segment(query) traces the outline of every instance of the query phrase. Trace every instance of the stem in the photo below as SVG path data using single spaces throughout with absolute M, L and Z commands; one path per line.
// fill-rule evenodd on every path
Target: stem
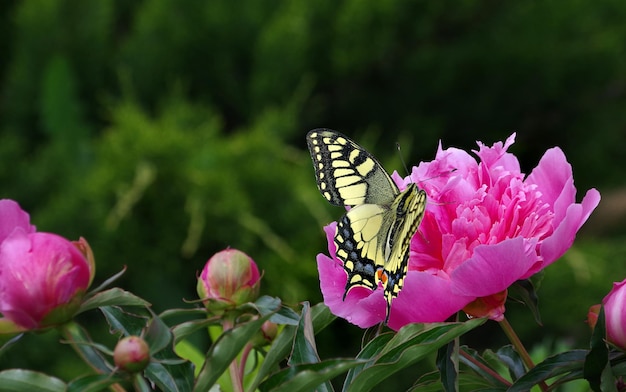
M 468 353 L 462 349 L 458 351 L 465 359 L 471 362 L 478 367 L 483 371 L 487 373 L 492 377 L 496 379 L 508 387 L 511 385 L 511 382 L 505 379 L 492 369 L 482 363 L 478 361 Z
M 240 368 L 240 365 L 236 357 L 229 366 L 229 373 L 233 390 L 233 392 L 243 392 L 243 378 L 242 376 L 243 372 Z M 223 331 L 226 332 L 234 327 L 234 321 L 227 317 L 223 320 Z
M 246 344 L 243 350 L 241 355 L 240 368 L 240 372 L 239 376 L 242 381 L 242 385 L 243 383 L 245 370 L 248 358 L 249 355 L 252 349 L 252 345 L 248 344 Z
M 506 318 L 499 322 L 499 323 L 505 334 L 511 343 L 522 359 L 529 371 L 536 366 L 535 365 L 532 360 L 528 352 L 525 348 L 521 341 Z M 549 390 L 547 384 L 542 380 L 538 385 L 541 390 L 545 392 Z

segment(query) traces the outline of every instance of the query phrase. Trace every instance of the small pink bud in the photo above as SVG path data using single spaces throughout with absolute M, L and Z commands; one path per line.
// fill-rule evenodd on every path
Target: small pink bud
M 260 282 L 260 274 L 254 261 L 247 254 L 235 249 L 227 249 L 217 253 L 208 260 L 198 279 L 197 292 L 201 299 L 206 300 L 205 304 L 209 310 L 220 311 L 253 301 L 258 297 Z
M 589 309 L 587 318 L 587 322 L 592 330 L 595 328 L 599 314 L 601 306 L 600 304 L 592 305 Z
M 258 347 L 262 347 L 271 344 L 276 337 L 278 332 L 278 325 L 270 321 L 265 321 L 262 325 L 260 330 L 255 336 L 252 341 L 253 346 Z
M 117 367 L 128 372 L 134 373 L 139 372 L 146 368 L 150 361 L 150 354 L 149 347 L 145 340 L 137 336 L 129 336 L 119 340 L 114 350 L 114 362 Z

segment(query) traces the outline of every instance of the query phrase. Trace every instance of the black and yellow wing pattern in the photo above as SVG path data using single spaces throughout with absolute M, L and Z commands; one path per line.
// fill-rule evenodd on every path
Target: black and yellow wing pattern
M 353 287 L 360 286 L 375 290 L 380 282 L 383 286 L 387 307 L 385 323 L 389 318 L 392 301 L 402 289 L 408 266 L 410 242 L 422 219 L 426 203 L 426 193 L 411 182 L 402 193 L 379 162 L 363 148 L 339 132 L 327 129 L 314 129 L 307 134 L 307 143 L 314 164 L 318 187 L 323 196 L 332 204 L 352 207 L 338 222 L 334 240 L 337 257 L 343 261 L 348 277 L 343 299 Z

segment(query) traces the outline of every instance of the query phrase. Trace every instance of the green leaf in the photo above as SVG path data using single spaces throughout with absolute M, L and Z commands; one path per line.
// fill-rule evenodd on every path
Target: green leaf
M 458 356 L 459 344 L 458 339 L 455 338 L 449 343 L 438 350 L 437 357 L 437 368 L 439 369 L 441 382 L 444 390 L 449 392 L 454 391 L 458 391 L 458 366 L 459 360 Z
M 107 279 L 97 287 L 91 290 L 87 295 L 88 299 L 89 298 L 101 291 L 105 288 L 112 284 L 112 283 L 118 279 L 126 272 L 127 268 L 128 267 L 124 266 L 121 271 L 115 274 Z
M 173 335 L 167 325 L 157 316 L 153 312 L 153 316 L 148 325 L 144 337 L 150 348 L 151 356 L 172 344 Z
M 116 306 L 103 306 L 99 309 L 104 315 L 112 331 L 120 332 L 125 336 L 133 335 L 138 336 L 146 326 L 149 320 L 148 316 L 127 312 Z
M 254 380 L 246 391 L 254 391 L 268 374 L 278 368 L 278 364 L 289 355 L 297 328 L 293 325 L 287 325 L 274 341 L 271 346 Z M 311 308 L 311 317 L 314 330 L 317 333 L 327 327 L 336 317 L 330 311 L 326 305 L 319 303 Z
M 460 361 L 474 372 L 470 374 L 475 374 L 485 381 L 486 384 L 495 388 L 507 389 L 510 385 L 510 383 L 503 383 L 501 379 L 495 376 L 488 369 L 498 374 L 499 374 L 507 370 L 502 363 L 492 351 L 486 350 L 484 354 L 485 358 L 484 358 L 475 350 L 466 346 L 460 348 L 466 355 L 460 355 Z M 470 356 L 473 360 L 469 360 L 466 356 Z M 466 375 L 471 373 L 465 372 Z
M 60 330 L 66 340 L 70 342 L 75 350 L 83 359 L 87 363 L 93 368 L 104 374 L 110 373 L 113 367 L 102 354 L 102 353 L 93 346 L 82 344 L 84 342 L 92 342 L 91 338 L 85 330 L 81 326 L 74 322 L 70 322 L 63 325 L 63 326 Z
M 291 355 L 288 362 L 289 366 L 311 363 L 315 363 L 320 361 L 317 351 L 315 342 L 314 333 L 310 311 L 310 307 L 308 302 L 304 302 L 302 312 L 296 333 Z
M 530 309 L 533 316 L 538 325 L 542 325 L 542 323 L 538 305 L 538 297 L 536 293 L 536 289 L 543 278 L 543 271 L 542 271 L 525 280 L 519 280 L 509 287 L 508 292 L 509 298 L 524 304 Z
M 244 347 L 257 332 L 261 327 L 263 323 L 271 317 L 270 313 L 255 320 L 251 321 L 224 332 L 210 349 L 207 355 L 205 363 L 198 376 L 194 391 L 207 391 L 217 380 Z
M 548 358 L 534 367 L 521 377 L 509 388 L 509 392 L 521 392 L 530 390 L 531 387 L 541 382 L 560 375 L 565 374 L 579 370 L 583 368 L 585 357 L 588 352 L 587 350 L 573 350 L 555 355 Z
M 209 327 L 213 325 L 219 325 L 221 321 L 215 317 L 210 319 L 194 320 L 192 321 L 184 322 L 173 327 L 172 331 L 174 338 L 176 344 L 190 335 L 200 330 L 205 330 Z
M 64 392 L 67 390 L 67 386 L 64 382 L 57 378 L 46 375 L 45 374 L 29 370 L 19 369 L 13 369 L 9 370 L 0 371 L 0 391 L 5 392 L 20 392 L 27 391 L 50 392 Z
M 93 392 L 109 390 L 108 387 L 114 384 L 122 382 L 122 379 L 116 377 L 109 374 L 100 374 L 96 375 L 90 375 L 81 377 L 69 382 L 67 392 Z
M 583 371 L 584 378 L 588 381 L 592 390 L 597 392 L 604 391 L 601 387 L 603 375 L 605 371 L 611 372 L 609 361 L 609 350 L 606 341 L 606 329 L 604 308 L 602 305 L 592 334 L 590 344 L 590 351 L 586 356 Z
M 459 390 L 464 391 L 497 392 L 503 392 L 507 390 L 507 386 L 495 387 L 486 380 L 477 374 L 472 372 L 468 372 L 460 371 L 458 377 Z M 439 372 L 432 372 L 424 375 L 418 379 L 414 385 L 410 388 L 408 392 L 440 392 L 442 388 L 440 378 Z
M 205 356 L 204 352 L 200 351 L 198 347 L 187 340 L 182 340 L 176 344 L 175 349 L 176 354 L 181 357 L 193 363 L 196 369 L 200 370 L 203 365 L 205 360 Z
M 376 357 L 379 353 L 388 343 L 394 336 L 394 334 L 389 332 L 377 336 L 368 342 L 368 343 L 359 353 L 356 358 L 357 359 L 368 360 L 363 363 L 349 370 L 344 381 L 344 383 L 342 391 L 345 391 L 355 377 L 357 377 L 362 371 L 374 362 L 369 359 Z
M 526 371 L 523 361 L 517 351 L 513 347 L 512 345 L 505 345 L 499 349 L 495 354 L 500 361 L 506 365 L 513 380 L 515 380 L 524 375 Z
M 379 356 L 372 359 L 374 363 L 358 375 L 347 388 L 347 392 L 358 391 L 369 391 L 377 385 L 400 370 L 415 363 L 436 351 L 454 339 L 484 323 L 487 319 L 474 319 L 463 323 L 410 324 L 403 327 L 380 352 Z
M 363 364 L 366 361 L 354 359 L 335 359 L 311 364 L 301 364 L 292 366 L 275 374 L 258 387 L 263 392 L 269 391 L 276 392 L 298 392 L 321 391 L 320 386 L 328 382 L 335 377 L 356 366 Z
M 119 288 L 112 288 L 112 289 L 95 294 L 82 303 L 78 313 L 104 306 L 140 306 L 147 307 L 151 306 L 150 303 L 139 297 L 127 291 L 125 291 Z
M 182 364 L 174 365 L 169 365 L 153 361 L 152 361 L 145 370 L 144 373 L 147 378 L 158 386 L 160 390 L 175 392 L 189 392 L 193 390 L 194 379 L 193 366 L 189 361 Z
M 23 337 L 24 335 L 25 334 L 21 333 L 14 336 L 5 341 L 0 348 L 0 358 L 5 353 Z

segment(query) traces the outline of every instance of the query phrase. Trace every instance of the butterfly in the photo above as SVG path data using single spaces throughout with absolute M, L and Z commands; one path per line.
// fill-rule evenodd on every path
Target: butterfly
M 313 129 L 306 136 L 308 146 L 314 166 L 319 191 L 333 205 L 351 207 L 349 211 L 338 220 L 334 240 L 337 257 L 342 261 L 347 277 L 343 300 L 353 287 L 364 287 L 375 291 L 381 283 L 386 301 L 386 313 L 385 324 L 389 319 L 392 300 L 397 297 L 403 286 L 408 267 L 411 239 L 416 232 L 423 217 L 426 204 L 426 193 L 411 182 L 402 193 L 377 159 L 356 143 L 339 132 L 328 129 Z

